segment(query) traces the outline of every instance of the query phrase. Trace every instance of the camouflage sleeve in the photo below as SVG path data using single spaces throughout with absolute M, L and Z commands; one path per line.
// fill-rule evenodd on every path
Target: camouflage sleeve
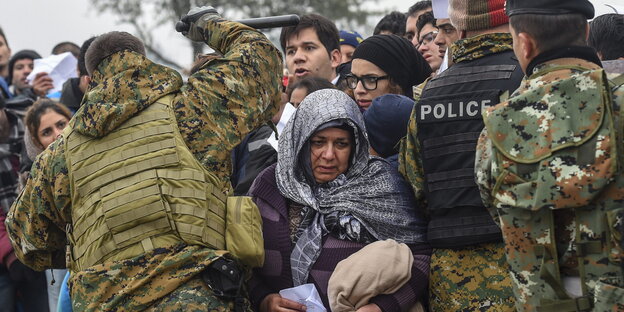
M 413 109 L 410 118 L 407 131 L 407 135 L 401 141 L 399 156 L 399 171 L 412 186 L 416 199 L 420 203 L 424 203 L 424 198 L 423 190 L 424 184 L 424 173 L 422 167 L 422 162 L 420 152 L 420 147 L 417 135 L 417 127 L 416 122 L 415 109 Z M 425 205 L 420 206 L 425 208 Z
M 482 201 L 495 222 L 500 225 L 498 221 L 498 214 L 493 204 L 495 199 L 492 196 L 492 190 L 496 182 L 494 177 L 492 176 L 493 148 L 491 140 L 487 137 L 487 129 L 484 127 L 478 140 L 475 158 L 475 177 L 477 185 L 478 185 Z
M 181 132 L 192 151 L 207 169 L 215 173 L 223 181 L 228 181 L 230 172 L 230 151 L 250 132 L 268 121 L 277 112 L 281 95 L 279 86 L 282 73 L 282 57 L 278 49 L 261 33 L 239 23 L 221 20 L 210 20 L 206 27 L 207 45 L 223 53 L 222 57 L 210 61 L 189 78 L 188 82 L 174 100 L 176 113 Z
M 42 270 L 48 268 L 65 268 L 65 254 L 66 236 L 64 231 L 66 223 L 71 217 L 71 206 L 70 185 L 63 149 L 62 138 L 55 142 L 46 150 L 39 155 L 32 168 L 29 179 L 25 187 L 11 208 L 7 216 L 6 225 L 16 256 L 25 264 L 36 270 Z

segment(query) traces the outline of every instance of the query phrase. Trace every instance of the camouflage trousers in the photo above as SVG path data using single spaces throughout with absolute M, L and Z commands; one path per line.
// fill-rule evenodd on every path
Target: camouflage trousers
M 430 311 L 515 311 L 511 277 L 505 255 L 503 243 L 493 243 L 491 244 L 482 244 L 463 249 L 434 249 L 431 258 L 429 294 Z

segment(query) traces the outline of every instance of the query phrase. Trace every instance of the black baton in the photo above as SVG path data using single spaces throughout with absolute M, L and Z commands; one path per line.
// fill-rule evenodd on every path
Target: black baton
M 298 15 L 295 14 L 285 15 L 265 17 L 244 19 L 235 21 L 256 29 L 274 28 L 281 27 L 293 26 L 298 24 L 300 19 Z M 188 31 L 190 25 L 182 21 L 178 21 L 175 27 L 178 32 Z

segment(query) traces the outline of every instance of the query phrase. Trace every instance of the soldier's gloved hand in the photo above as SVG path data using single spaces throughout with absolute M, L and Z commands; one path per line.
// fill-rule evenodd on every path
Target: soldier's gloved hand
M 203 6 L 201 7 L 193 8 L 184 16 L 181 19 L 176 25 L 176 31 L 180 32 L 188 38 L 194 41 L 205 41 L 206 36 L 204 30 L 207 22 L 214 19 L 221 19 L 221 17 L 217 11 L 211 6 Z

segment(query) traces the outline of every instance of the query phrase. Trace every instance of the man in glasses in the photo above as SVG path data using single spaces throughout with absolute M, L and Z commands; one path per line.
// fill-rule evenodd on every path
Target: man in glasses
M 444 58 L 445 50 L 441 51 L 439 46 L 434 42 L 439 32 L 436 26 L 436 20 L 431 12 L 427 12 L 419 17 L 416 27 L 417 27 L 417 34 L 412 42 L 419 52 L 425 59 L 430 66 L 434 73 L 437 72 L 441 65 Z
M 514 57 L 511 38 L 503 0 L 449 0 L 449 18 L 461 37 L 451 48 L 454 65 L 429 81 L 425 86 L 412 112 L 406 141 L 400 154 L 401 169 L 413 186 L 417 198 L 425 202 L 430 218 L 428 229 L 428 239 L 433 248 L 431 260 L 430 291 L 430 303 L 432 311 L 456 311 L 479 310 L 514 311 L 514 298 L 500 230 L 484 206 L 474 176 L 475 151 L 479 135 L 484 126 L 481 115 L 482 108 L 500 103 L 501 94 L 514 91 L 518 87 L 523 76 L 521 68 Z M 444 30 L 440 29 L 435 41 L 442 35 Z

